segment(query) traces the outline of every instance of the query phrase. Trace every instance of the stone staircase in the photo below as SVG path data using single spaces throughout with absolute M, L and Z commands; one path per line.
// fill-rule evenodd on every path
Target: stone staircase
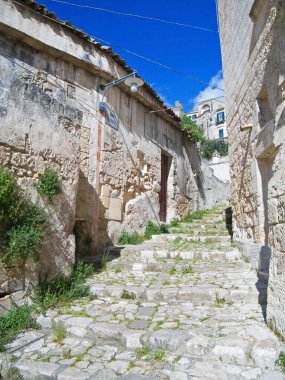
M 140 246 L 128 246 L 122 249 L 120 257 L 108 262 L 106 271 L 94 275 L 89 281 L 91 291 L 96 298 L 92 301 L 81 300 L 64 309 L 49 312 L 37 320 L 42 326 L 41 330 L 22 333 L 8 348 L 7 357 L 12 356 L 18 359 L 12 364 L 25 379 L 56 379 L 60 380 L 83 379 L 96 379 L 100 380 L 123 379 L 127 380 L 154 379 L 182 380 L 199 379 L 235 380 L 244 379 L 282 380 L 285 375 L 275 367 L 275 362 L 284 347 L 264 322 L 264 311 L 266 307 L 266 284 L 261 281 L 247 263 L 242 260 L 240 252 L 233 245 L 223 221 L 223 208 L 211 212 L 201 220 L 190 223 L 180 223 L 165 235 L 157 235 Z M 66 337 L 60 342 L 55 342 L 55 330 L 51 323 L 64 326 Z

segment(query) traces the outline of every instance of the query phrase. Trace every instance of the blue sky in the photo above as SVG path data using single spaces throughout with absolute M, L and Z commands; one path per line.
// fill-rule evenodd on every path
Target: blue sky
M 194 81 L 122 51 L 116 45 L 134 52 L 183 72 L 219 87 L 223 86 L 221 70 L 221 62 L 219 38 L 218 33 L 200 30 L 153 21 L 119 15 L 57 3 L 50 0 L 42 0 L 38 2 L 46 5 L 48 9 L 55 12 L 59 18 L 70 21 L 74 25 L 92 35 L 111 42 L 115 51 L 126 60 L 128 64 L 140 74 L 158 93 L 168 104 L 173 105 L 176 99 L 184 105 L 184 111 L 191 111 L 195 102 L 208 98 L 223 95 L 222 91 L 209 88 L 206 84 Z M 123 0 L 119 1 L 109 0 L 65 0 L 68 2 L 99 7 L 121 12 L 153 17 L 217 30 L 217 22 L 215 0 L 176 0 L 175 2 L 168 0 Z

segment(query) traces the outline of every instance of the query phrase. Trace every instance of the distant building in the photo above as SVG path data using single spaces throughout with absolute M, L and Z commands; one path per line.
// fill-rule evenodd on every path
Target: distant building
M 182 117 L 184 113 L 183 112 L 183 106 L 179 101 L 175 101 L 175 105 L 172 110 L 173 110 L 173 111 L 176 115 L 177 116 L 181 118 Z
M 198 104 L 198 109 L 186 114 L 189 117 L 199 126 L 203 129 L 204 135 L 207 138 L 213 140 L 219 139 L 227 137 L 224 102 L 213 99 L 211 100 L 207 100 Z

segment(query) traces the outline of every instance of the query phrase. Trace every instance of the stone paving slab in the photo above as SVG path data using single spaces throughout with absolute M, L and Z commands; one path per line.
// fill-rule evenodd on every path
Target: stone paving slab
M 17 369 L 25 380 L 45 379 L 66 380 L 79 379 L 120 380 L 168 380 L 213 379 L 238 380 L 243 379 L 284 380 L 284 375 L 274 364 L 284 346 L 265 324 L 262 311 L 266 305 L 266 284 L 260 284 L 255 272 L 242 259 L 239 251 L 232 244 L 224 233 L 205 236 L 195 243 L 184 234 L 161 235 L 140 246 L 125 247 L 120 258 L 109 263 L 105 272 L 96 274 L 88 281 L 91 291 L 97 298 L 91 301 L 79 300 L 68 307 L 50 311 L 37 319 L 43 330 L 23 332 L 8 348 L 8 352 L 1 356 L 0 362 L 8 362 Z M 204 220 L 187 224 L 187 228 L 192 228 L 197 239 L 200 226 L 211 234 L 216 224 L 220 233 L 223 229 L 220 216 L 214 215 L 212 220 L 208 217 Z M 61 323 L 65 330 L 66 337 L 58 343 L 52 327 L 53 323 Z

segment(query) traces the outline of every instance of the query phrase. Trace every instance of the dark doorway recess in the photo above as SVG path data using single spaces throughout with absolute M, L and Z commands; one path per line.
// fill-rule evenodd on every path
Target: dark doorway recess
M 166 221 L 167 211 L 167 190 L 169 173 L 171 161 L 171 157 L 162 152 L 161 153 L 161 188 L 159 197 L 160 205 L 160 214 L 159 212 L 160 221 L 164 222 Z

